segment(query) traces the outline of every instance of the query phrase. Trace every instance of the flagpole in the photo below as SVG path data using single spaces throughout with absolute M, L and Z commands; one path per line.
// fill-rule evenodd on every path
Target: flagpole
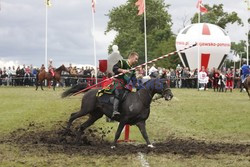
M 198 38 L 197 45 L 198 52 L 197 55 L 198 53 L 197 58 L 197 88 L 199 91 L 199 77 L 200 63 L 200 48 L 199 41 L 200 43 L 200 38 Z M 201 14 L 200 9 L 200 4 L 199 2 L 198 13 L 198 23 L 200 23 L 200 12 Z
M 145 70 L 146 73 L 145 73 L 147 77 L 148 70 L 147 66 L 148 68 L 147 63 L 147 37 L 146 22 L 146 0 L 144 0 L 144 33 L 145 43 L 144 41 L 145 47 L 145 61 L 146 65 L 145 68 L 146 72 Z
M 249 6 L 249 0 L 248 0 L 247 7 L 247 65 L 249 65 L 249 36 L 248 38 L 249 34 L 249 25 L 248 21 L 249 17 L 249 8 L 248 10 Z
M 201 14 L 200 9 L 200 3 L 199 6 L 198 11 L 199 9 L 198 14 L 198 23 L 200 23 L 200 16 L 201 18 L 200 12 Z
M 45 65 L 44 63 L 46 71 L 48 68 L 48 66 L 47 61 L 48 63 L 47 58 L 48 51 L 47 46 L 48 42 L 47 38 L 48 32 L 48 5 L 45 5 L 46 7 L 45 22 Z
M 94 59 L 95 71 L 95 75 L 96 85 L 97 83 L 97 65 L 96 60 L 97 62 L 96 57 L 96 47 L 95 34 L 96 36 L 95 31 L 95 19 L 94 10 L 95 10 L 92 6 L 92 24 L 93 28 L 92 26 L 93 30 L 93 33 L 92 31 L 93 35 L 93 43 L 94 55 Z
M 249 65 L 249 41 L 248 37 L 249 33 L 249 25 L 248 21 L 249 17 L 249 12 L 250 8 L 249 4 L 249 0 L 245 0 L 244 2 L 246 3 L 247 7 L 247 18 L 246 22 L 247 26 L 247 38 L 246 42 L 248 43 L 246 45 L 247 49 L 246 47 L 247 52 L 246 50 L 247 56 L 246 55 L 247 60 L 247 65 Z
M 244 52 L 240 52 L 240 57 L 239 70 L 241 68 L 242 60 L 242 53 Z
M 197 87 L 199 90 L 199 77 L 200 63 L 200 47 L 199 42 L 200 44 L 200 40 L 199 37 L 197 43 L 198 47 L 197 45 L 198 50 L 197 63 Z

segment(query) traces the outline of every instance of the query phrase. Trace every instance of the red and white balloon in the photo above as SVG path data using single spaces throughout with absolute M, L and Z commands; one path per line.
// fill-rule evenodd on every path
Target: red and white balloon
M 231 42 L 229 37 L 225 31 L 221 28 L 219 26 L 207 23 L 199 23 L 197 24 L 193 24 L 188 26 L 181 30 L 176 39 L 176 46 L 177 50 L 179 50 L 189 46 L 195 43 L 199 44 L 199 47 L 195 47 L 184 51 L 180 53 L 178 53 L 181 60 L 184 66 L 188 67 L 192 70 L 197 68 L 203 66 L 210 69 L 214 67 L 216 68 L 220 68 L 227 56 L 230 51 L 231 46 Z M 199 59 L 199 64 L 197 63 Z

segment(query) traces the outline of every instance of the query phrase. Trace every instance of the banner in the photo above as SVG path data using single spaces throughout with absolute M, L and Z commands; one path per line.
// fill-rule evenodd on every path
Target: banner
M 106 72 L 107 70 L 107 60 L 99 60 L 99 70 L 102 72 Z

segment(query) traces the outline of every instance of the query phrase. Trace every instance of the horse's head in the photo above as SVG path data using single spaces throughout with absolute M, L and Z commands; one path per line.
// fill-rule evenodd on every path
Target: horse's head
M 154 93 L 157 93 L 163 95 L 161 96 L 165 98 L 165 100 L 171 100 L 173 96 L 173 95 L 167 84 L 166 80 L 164 79 L 152 79 L 148 80 L 145 84 L 144 82 L 144 87 L 145 85 L 146 89 L 150 90 Z
M 164 100 L 170 101 L 173 97 L 173 95 L 171 89 L 167 88 L 163 91 L 162 96 L 166 99 Z
M 63 71 L 68 72 L 69 72 L 68 67 L 67 69 L 63 63 L 61 66 Z
M 165 79 L 158 79 L 160 80 L 160 84 L 163 86 L 161 86 L 162 90 L 161 88 L 160 93 L 162 96 L 163 98 L 164 96 L 165 100 L 170 101 L 173 97 L 173 96 L 172 92 L 167 83 L 167 80 Z

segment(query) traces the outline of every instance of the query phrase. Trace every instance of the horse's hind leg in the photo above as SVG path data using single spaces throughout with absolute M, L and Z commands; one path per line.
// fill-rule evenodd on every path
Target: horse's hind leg
M 40 84 L 41 90 L 45 90 L 43 88 L 43 81 L 41 81 Z
M 39 84 L 38 86 L 39 82 L 40 81 L 36 81 L 36 89 L 37 91 Z
M 152 148 L 153 146 L 150 142 L 147 134 L 145 125 L 145 121 L 141 121 L 143 122 L 139 122 L 136 124 L 140 131 L 147 144 L 147 146 Z
M 88 113 L 80 111 L 79 112 L 75 112 L 71 114 L 70 118 L 67 125 L 67 129 L 70 129 L 71 126 L 73 121 L 78 118 L 84 116 L 88 114 Z
M 89 116 L 88 120 L 83 123 L 80 127 L 77 135 L 77 142 L 79 142 L 81 138 L 82 132 L 87 128 L 92 125 L 95 121 L 102 117 L 104 115 L 101 113 L 97 113 L 99 114 L 94 114 Z

